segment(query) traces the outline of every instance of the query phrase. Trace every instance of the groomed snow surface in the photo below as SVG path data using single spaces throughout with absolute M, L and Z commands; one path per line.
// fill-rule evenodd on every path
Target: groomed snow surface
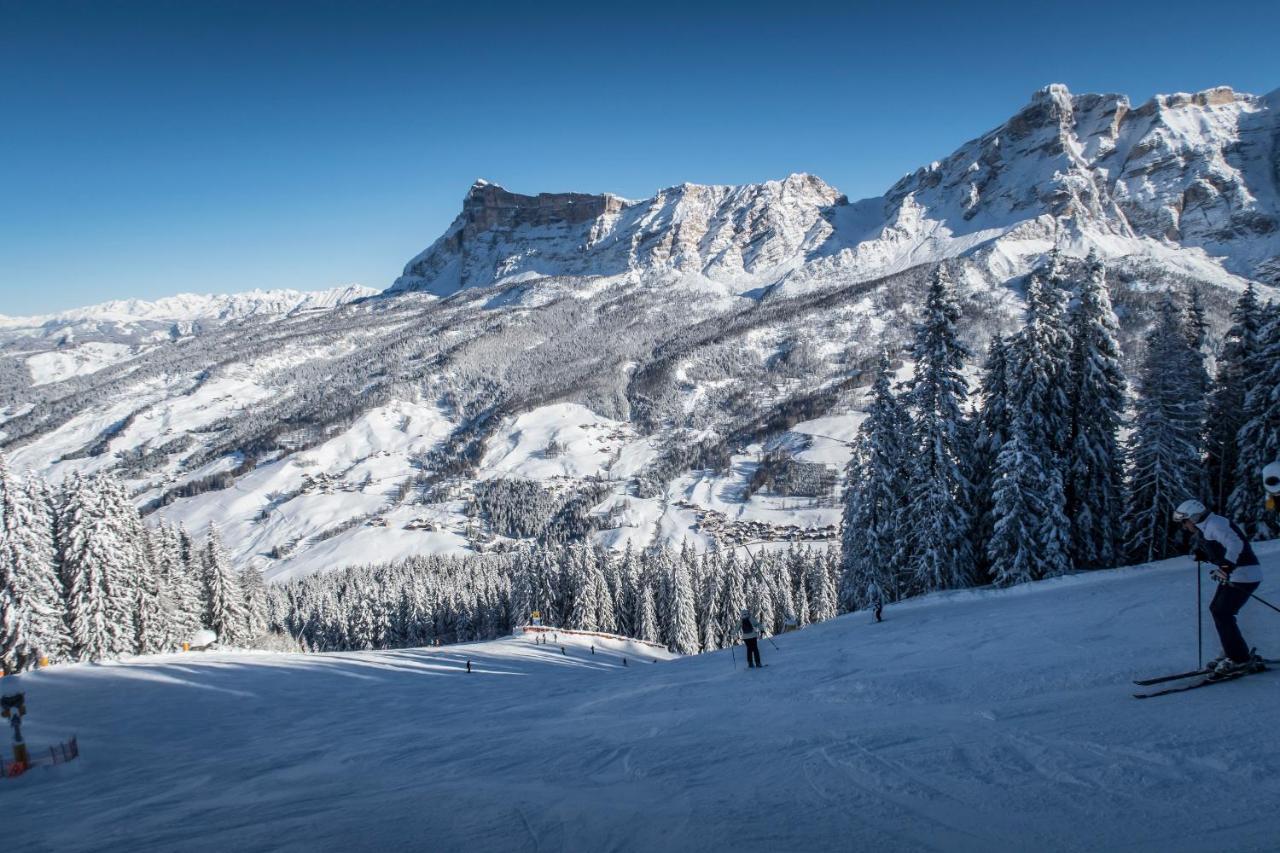
M 542 647 L 526 637 L 439 649 L 319 655 L 228 653 L 143 658 L 120 664 L 59 666 L 2 682 L 27 692 L 31 748 L 79 733 L 81 759 L 0 782 L 6 836 L 25 852 L 93 850 L 455 850 L 479 851 L 732 850 L 1274 851 L 1280 835 L 1280 671 L 1183 694 L 1136 702 L 1129 679 L 1189 668 L 1196 660 L 1193 564 L 1185 557 L 1160 564 L 1064 578 L 1008 590 L 941 594 L 889 608 L 881 625 L 857 613 L 764 643 L 765 670 L 747 671 L 726 652 L 651 664 L 652 651 L 602 640 L 593 656 L 585 639 Z M 1247 638 L 1268 653 L 1280 653 L 1280 615 L 1252 601 L 1240 618 Z M 1280 544 L 1260 547 L 1265 572 L 1280 577 Z M 1280 602 L 1280 583 L 1259 592 Z M 1206 650 L 1217 649 L 1206 617 Z

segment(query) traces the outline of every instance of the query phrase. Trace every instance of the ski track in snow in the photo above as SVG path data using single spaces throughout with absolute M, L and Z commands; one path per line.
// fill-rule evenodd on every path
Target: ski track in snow
M 1280 671 L 1188 694 L 1135 702 L 1130 679 L 1188 668 L 1195 656 L 1193 567 L 1182 558 L 1151 566 L 1077 576 L 1006 590 L 957 591 L 889 607 L 882 625 L 860 612 L 783 636 L 762 649 L 768 669 L 750 672 L 724 652 L 652 664 L 648 648 L 580 638 L 543 646 L 524 638 L 433 649 L 311 655 L 236 653 L 140 658 L 119 664 L 65 666 L 5 680 L 6 691 L 25 689 L 30 710 L 26 733 L 33 750 L 77 732 L 83 755 L 74 763 L 0 782 L 8 832 L 27 851 L 408 849 L 493 851 L 767 850 L 1008 851 L 1237 851 L 1274 849 L 1280 822 L 1268 805 L 1280 797 L 1280 747 L 1272 736 L 1280 717 Z M 1265 652 L 1280 650 L 1280 616 L 1254 602 L 1241 615 L 1245 635 Z M 1259 546 L 1265 572 L 1280 571 L 1280 543 Z M 1206 650 L 1217 649 L 1206 615 Z

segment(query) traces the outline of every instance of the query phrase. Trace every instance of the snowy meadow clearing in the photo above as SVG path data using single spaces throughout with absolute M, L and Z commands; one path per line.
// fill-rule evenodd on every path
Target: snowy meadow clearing
M 1011 589 L 946 592 L 890 607 L 881 625 L 858 612 L 764 643 L 765 670 L 745 671 L 741 651 L 715 653 L 655 663 L 651 646 L 582 639 L 541 646 L 528 637 L 434 649 L 311 655 L 244 653 L 172 655 L 34 671 L 3 681 L 27 692 L 31 748 L 78 733 L 82 758 L 0 783 L 7 833 L 27 851 L 120 850 L 808 850 L 1270 850 L 1280 836 L 1280 818 L 1264 806 L 1280 797 L 1280 671 L 1184 694 L 1136 702 L 1130 679 L 1186 669 L 1195 663 L 1194 568 L 1184 557 L 1148 566 L 1054 579 Z M 1280 651 L 1280 616 L 1253 601 L 1241 614 L 1245 635 L 1265 653 Z M 1265 571 L 1280 570 L 1280 545 L 1260 546 Z M 1206 649 L 1217 652 L 1206 616 Z

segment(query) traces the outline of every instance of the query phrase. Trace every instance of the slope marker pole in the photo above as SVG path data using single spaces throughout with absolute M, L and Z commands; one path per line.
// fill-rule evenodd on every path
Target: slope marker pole
M 1196 608 L 1197 630 L 1197 669 L 1203 669 L 1203 638 L 1202 596 L 1201 561 L 1197 559 L 1196 564 L 1197 603 Z

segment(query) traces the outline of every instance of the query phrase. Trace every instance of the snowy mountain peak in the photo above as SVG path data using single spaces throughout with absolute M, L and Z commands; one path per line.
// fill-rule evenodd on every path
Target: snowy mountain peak
M 464 199 L 462 213 L 432 246 L 409 262 L 392 291 L 418 290 L 444 296 L 467 287 L 554 276 L 608 277 L 641 273 L 675 273 L 700 275 L 717 282 L 745 281 L 766 271 L 792 268 L 832 231 L 823 221 L 825 210 L 847 202 L 838 192 L 816 177 L 795 173 L 783 180 L 737 186 L 683 184 L 665 189 L 648 199 L 634 202 L 613 194 L 543 193 L 533 196 L 516 194 L 489 182 L 473 184 Z
M 551 193 L 520 195 L 481 179 L 468 190 L 461 214 L 439 240 L 409 263 L 391 290 L 418 290 L 445 296 L 464 288 L 540 278 L 693 275 L 740 294 L 782 284 L 791 289 L 822 286 L 814 282 L 860 280 L 947 258 L 977 257 L 980 275 L 994 284 L 1026 271 L 1047 248 L 1068 238 L 1081 254 L 1095 248 L 1105 257 L 1140 256 L 1204 281 L 1280 283 L 1280 171 L 1274 166 L 1280 147 L 1280 95 L 1258 98 L 1222 86 L 1191 94 L 1158 95 L 1135 109 L 1124 94 L 1075 94 L 1058 82 L 1041 88 L 1006 122 L 898 182 L 882 196 L 850 205 L 836 189 L 808 173 L 741 187 L 680 183 L 634 203 L 611 194 Z
M 377 294 L 378 290 L 354 284 L 318 291 L 300 291 L 288 289 L 268 290 L 257 289 L 229 294 L 205 294 L 183 293 L 154 300 L 133 299 L 115 300 L 54 314 L 19 317 L 0 316 L 0 329 L 56 331 L 69 326 L 83 326 L 87 324 L 109 324 L 119 326 L 144 323 L 187 323 L 205 321 L 225 321 L 261 315 L 279 316 L 302 311 L 332 307 Z

